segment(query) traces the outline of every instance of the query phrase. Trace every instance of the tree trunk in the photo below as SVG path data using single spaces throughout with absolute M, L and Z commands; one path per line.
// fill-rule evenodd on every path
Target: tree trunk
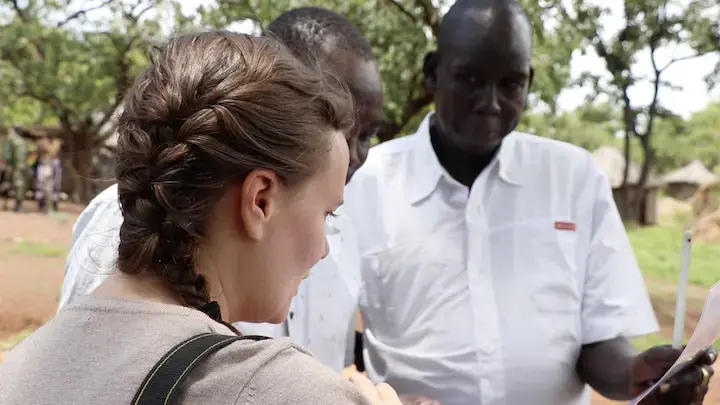
M 92 191 L 91 167 L 92 163 L 90 145 L 85 145 L 87 146 L 78 149 L 75 153 L 73 161 L 76 177 L 75 183 L 77 186 L 76 192 L 80 202 L 85 203 L 89 202 L 93 198 Z
M 92 134 L 85 130 L 71 130 L 65 135 L 63 147 L 64 165 L 67 170 L 63 173 L 70 177 L 70 188 L 66 191 L 69 195 L 72 201 L 78 203 L 85 203 L 92 199 L 91 175 L 92 155 Z M 69 126 L 65 126 L 67 132 Z
M 645 202 L 647 195 L 648 188 L 646 186 L 648 182 L 651 168 L 654 162 L 655 153 L 650 142 L 650 134 L 644 134 L 646 135 L 641 137 L 641 142 L 643 149 L 643 160 L 638 186 L 639 194 L 636 203 L 636 207 L 640 210 L 645 210 Z M 649 219 L 647 219 L 645 215 L 640 216 L 641 221 L 641 225 L 649 225 Z
M 636 192 L 633 184 L 628 184 L 631 158 L 631 134 L 627 127 L 625 131 L 624 148 L 624 160 L 625 162 L 623 170 L 623 176 L 620 188 L 624 191 L 619 193 L 620 201 L 615 202 L 619 205 L 621 205 L 620 210 L 625 213 L 625 220 L 635 221 L 636 217 L 636 212 L 634 209 L 636 199 L 635 196 Z

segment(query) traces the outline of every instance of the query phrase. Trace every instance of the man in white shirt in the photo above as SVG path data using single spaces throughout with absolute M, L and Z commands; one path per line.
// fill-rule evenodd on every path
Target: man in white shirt
M 298 343 L 308 348 L 322 362 L 339 372 L 354 360 L 355 317 L 360 286 L 359 260 L 353 226 L 341 207 L 328 221 L 327 235 L 331 255 L 318 263 L 307 280 L 301 284 L 297 297 L 293 300 L 288 320 L 281 325 L 238 323 L 236 327 L 245 334 L 258 334 L 273 337 L 290 336 Z M 332 11 L 315 7 L 306 7 L 289 10 L 270 24 L 265 35 L 271 35 L 283 42 L 300 57 L 316 56 L 348 84 L 358 108 L 358 121 L 347 137 L 350 153 L 348 181 L 365 160 L 371 139 L 376 133 L 382 118 L 382 84 L 378 68 L 369 43 L 348 19 Z M 119 240 L 119 228 L 122 221 L 117 192 L 117 185 L 113 185 L 97 196 L 82 213 L 74 227 L 72 244 L 66 266 L 66 273 L 60 300 L 60 310 L 77 296 L 91 293 L 114 270 Z
M 516 132 L 533 76 L 531 46 L 532 28 L 520 5 L 510 0 L 458 0 L 443 19 L 437 51 L 426 56 L 424 70 L 427 89 L 434 94 L 436 111 L 428 115 L 414 135 L 387 142 L 371 149 L 367 161 L 346 189 L 346 206 L 355 225 L 360 246 L 363 286 L 360 303 L 365 329 L 365 363 L 372 379 L 390 383 L 400 394 L 415 393 L 438 399 L 446 405 L 589 405 L 588 385 L 607 397 L 623 401 L 632 398 L 662 376 L 680 353 L 669 347 L 657 347 L 639 354 L 627 339 L 656 331 L 658 327 L 648 295 L 607 181 L 587 151 L 569 144 Z M 717 352 L 712 351 L 673 380 L 666 393 L 653 394 L 648 403 L 673 405 L 701 403 Z

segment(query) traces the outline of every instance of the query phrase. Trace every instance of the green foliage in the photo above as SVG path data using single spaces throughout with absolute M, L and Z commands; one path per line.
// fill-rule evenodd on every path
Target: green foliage
M 598 105 L 588 105 L 576 111 L 557 114 L 526 113 L 523 117 L 519 126 L 519 130 L 575 144 L 592 152 L 599 147 L 613 143 L 613 137 L 619 128 L 618 113 L 608 103 Z
M 694 160 L 700 160 L 708 169 L 718 168 L 720 161 L 720 105 L 712 104 L 705 109 L 694 114 L 686 120 L 676 117 L 659 120 L 657 124 L 654 144 L 656 149 L 656 162 L 655 166 L 658 172 L 666 172 L 683 166 Z
M 126 89 L 146 62 L 147 46 L 146 39 L 157 33 L 159 28 L 157 21 L 141 19 L 142 15 L 157 5 L 153 2 L 129 5 L 125 2 L 82 2 L 90 13 L 101 6 L 112 15 L 105 21 L 97 20 L 97 13 L 93 14 L 93 24 L 89 24 L 87 14 L 78 12 L 79 1 L 74 4 L 60 4 L 48 1 L 30 1 L 26 8 L 14 9 L 9 15 L 9 23 L 2 26 L 3 43 L 0 47 L 0 73 L 9 80 L 2 80 L 0 93 L 15 99 L 16 104 L 29 106 L 37 110 L 38 106 L 54 115 L 58 121 L 72 131 L 84 131 L 97 132 L 119 105 Z M 68 14 L 67 19 L 53 24 L 53 13 Z M 0 5 L 10 6 L 13 1 L 1 1 Z M 45 117 L 33 117 L 31 121 L 43 121 Z M 72 13 L 66 10 L 78 10 Z
M 108 0 L 72 1 L 30 0 L 22 3 L 11 0 L 0 0 L 0 78 L 0 96 L 7 102 L 0 112 L 4 125 L 43 124 L 58 124 L 64 129 L 64 156 L 68 157 L 68 174 L 74 179 L 75 189 L 72 196 L 85 199 L 89 196 L 87 189 L 90 166 L 90 153 L 112 135 L 114 129 L 111 120 L 120 107 L 125 94 L 137 75 L 146 64 L 150 44 L 160 33 L 159 17 L 148 18 L 149 12 L 154 11 L 165 1 L 153 0 L 112 1 Z
M 82 166 L 80 151 L 91 149 L 104 140 L 108 133 L 101 133 L 101 128 L 111 117 L 130 83 L 147 62 L 148 46 L 162 36 L 159 21 L 166 13 L 149 18 L 152 11 L 173 10 L 175 19 L 170 25 L 175 32 L 195 30 L 200 26 L 223 27 L 249 18 L 258 24 L 258 30 L 287 9 L 309 5 L 330 8 L 348 16 L 365 34 L 377 55 L 385 89 L 384 120 L 380 136 L 383 140 L 413 132 L 427 112 L 433 108 L 432 99 L 424 90 L 422 80 L 422 61 L 427 52 L 434 49 L 444 1 L 432 3 L 428 0 L 325 0 L 313 2 L 306 0 L 220 0 L 215 7 L 202 6 L 197 13 L 181 14 L 179 2 L 170 0 L 78 0 L 72 1 L 30 0 L 17 9 L 12 0 L 0 0 L 0 77 L 0 98 L 5 101 L 0 107 L 0 125 L 57 124 L 64 126 L 73 138 L 68 156 L 73 156 L 75 166 Z M 631 157 L 642 164 L 648 150 L 654 153 L 653 172 L 662 173 L 699 159 L 708 166 L 720 170 L 720 106 L 715 105 L 684 120 L 666 112 L 659 103 L 629 109 L 626 92 L 642 80 L 658 80 L 659 88 L 663 88 L 662 79 L 635 77 L 629 67 L 652 46 L 690 45 L 697 54 L 717 51 L 719 46 L 717 15 L 706 1 L 695 2 L 684 8 L 674 7 L 674 13 L 666 12 L 664 0 L 625 0 L 625 24 L 615 35 L 604 35 L 600 19 L 608 10 L 584 0 L 565 2 L 558 0 L 521 0 L 535 28 L 534 64 L 536 73 L 529 108 L 520 125 L 521 130 L 574 143 L 591 150 L 609 144 L 623 148 L 623 139 L 616 136 L 627 129 L 632 132 Z M 604 59 L 610 79 L 584 74 L 579 82 L 593 85 L 595 95 L 608 101 L 589 103 L 573 112 L 556 112 L 555 101 L 560 92 L 569 85 L 569 63 L 573 54 L 588 47 Z

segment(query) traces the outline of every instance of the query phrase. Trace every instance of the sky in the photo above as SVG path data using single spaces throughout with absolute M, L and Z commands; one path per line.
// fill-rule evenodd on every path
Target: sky
M 664 72 L 662 78 L 675 86 L 680 86 L 682 90 L 661 89 L 659 96 L 661 105 L 676 113 L 686 117 L 693 112 L 704 109 L 708 103 L 720 101 L 720 91 L 708 92 L 707 86 L 704 81 L 704 77 L 712 71 L 718 59 L 718 55 L 705 55 L 707 56 L 680 62 L 674 64 Z M 603 0 L 604 4 L 611 9 L 611 14 L 605 18 L 601 19 L 600 23 L 604 28 L 603 37 L 612 35 L 618 32 L 623 23 L 623 0 Z M 571 62 L 571 74 L 576 77 L 584 71 L 604 73 L 604 62 L 593 52 L 587 56 L 576 55 Z M 571 109 L 580 105 L 584 102 L 585 95 L 589 93 L 589 88 L 565 90 L 560 96 L 558 102 L 561 109 Z M 646 105 L 651 101 L 653 93 L 653 87 L 651 83 L 643 83 L 632 88 L 630 94 L 631 103 L 637 106 Z M 657 51 L 656 56 L 659 66 L 664 66 L 673 57 L 680 57 L 691 54 L 691 50 L 687 47 L 680 47 L 676 49 L 663 48 Z M 649 76 L 653 74 L 649 50 L 642 54 L 633 68 L 633 74 L 640 76 Z M 679 4 L 688 4 L 690 0 L 675 0 Z

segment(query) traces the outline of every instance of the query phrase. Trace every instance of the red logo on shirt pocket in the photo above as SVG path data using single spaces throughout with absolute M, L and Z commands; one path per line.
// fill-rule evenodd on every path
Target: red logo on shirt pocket
M 571 222 L 556 221 L 555 224 L 555 229 L 560 230 L 575 231 L 576 229 L 576 224 Z

